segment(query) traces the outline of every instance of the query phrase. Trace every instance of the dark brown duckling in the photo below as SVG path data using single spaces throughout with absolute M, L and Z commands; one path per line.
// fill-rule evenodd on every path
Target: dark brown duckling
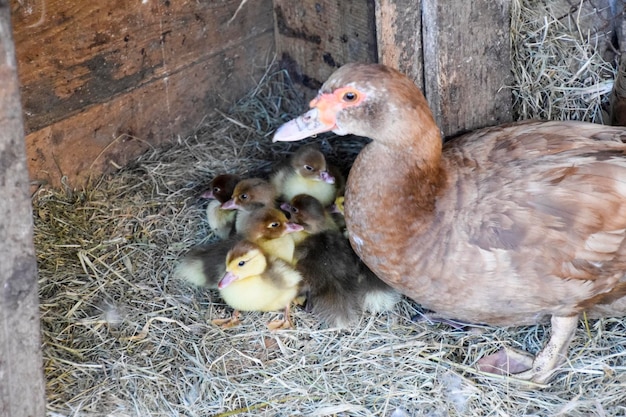
M 378 312 L 390 310 L 400 300 L 400 295 L 377 277 L 362 263 L 350 245 L 319 201 L 312 196 L 300 195 L 293 198 L 289 205 L 293 221 L 302 225 L 307 236 L 297 244 L 295 254 L 296 268 L 303 276 L 302 290 L 307 296 L 307 309 L 320 317 L 328 324 L 338 327 L 347 327 L 359 317 L 363 311 Z
M 216 236 L 222 239 L 226 239 L 234 233 L 235 227 L 235 222 L 237 211 L 234 209 L 226 209 L 222 208 L 222 204 L 228 201 L 231 197 L 237 184 L 240 180 L 240 176 L 233 174 L 222 174 L 215 177 L 209 185 L 209 189 L 202 193 L 200 197 L 211 200 L 206 211 L 207 218 L 210 228 Z

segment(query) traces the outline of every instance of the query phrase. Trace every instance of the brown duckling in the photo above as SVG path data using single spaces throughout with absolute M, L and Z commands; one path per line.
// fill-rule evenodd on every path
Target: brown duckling
M 234 228 L 237 211 L 233 209 L 226 209 L 222 208 L 222 204 L 228 201 L 231 197 L 237 184 L 240 180 L 240 176 L 233 174 L 222 174 L 215 177 L 211 182 L 208 189 L 201 194 L 201 198 L 210 199 L 206 212 L 208 222 L 211 229 L 215 235 L 222 239 L 225 239 L 234 233 Z
M 277 195 L 275 187 L 266 180 L 258 178 L 243 179 L 236 185 L 231 197 L 231 199 L 222 204 L 222 209 L 237 209 L 238 213 L 235 224 L 236 233 L 242 233 L 244 230 L 244 226 L 250 214 L 256 209 L 266 207 L 274 207 Z
M 295 244 L 293 234 L 304 230 L 303 226 L 289 221 L 283 212 L 274 208 L 267 207 L 254 210 L 243 225 L 243 236 L 248 240 L 259 245 L 265 253 L 271 256 L 279 258 L 291 264 L 294 262 L 294 256 Z
M 305 194 L 300 194 L 293 197 L 289 203 L 282 203 L 279 208 L 289 214 L 291 221 L 302 226 L 303 230 L 292 235 L 296 245 L 312 234 L 328 230 L 339 230 L 332 216 L 315 197 Z
M 340 172 L 333 167 L 327 164 L 324 154 L 314 147 L 310 146 L 302 146 L 293 154 L 286 165 L 275 172 L 271 177 L 271 181 L 281 198 L 288 201 L 296 195 L 301 194 L 307 194 L 316 197 L 325 206 L 332 204 L 337 194 L 338 190 L 343 188 L 345 181 Z
M 270 330 L 293 327 L 290 318 L 290 303 L 298 294 L 301 275 L 290 265 L 280 259 L 266 255 L 259 245 L 246 240 L 241 240 L 228 253 L 226 261 L 226 272 L 219 282 L 218 287 L 221 295 L 225 302 L 235 310 L 231 318 L 222 320 L 213 320 L 214 323 L 223 327 L 232 327 L 239 323 L 239 311 L 256 311 L 269 312 L 284 309 L 284 319 L 267 323 Z

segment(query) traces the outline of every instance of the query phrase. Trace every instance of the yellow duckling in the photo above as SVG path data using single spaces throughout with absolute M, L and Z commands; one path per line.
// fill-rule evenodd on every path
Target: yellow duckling
M 228 201 L 231 197 L 237 184 L 240 180 L 240 176 L 233 174 L 222 174 L 215 177 L 211 182 L 208 190 L 201 194 L 201 198 L 210 199 L 206 212 L 208 222 L 211 229 L 218 238 L 225 239 L 233 234 L 237 211 L 233 209 L 226 209 L 222 208 L 222 204 Z
M 271 177 L 271 181 L 278 193 L 285 201 L 289 201 L 295 196 L 299 194 L 306 194 L 314 196 L 325 206 L 332 204 L 336 197 L 338 190 L 343 188 L 345 182 L 342 175 L 333 167 L 327 165 L 326 160 L 323 153 L 311 146 L 302 146 L 291 157 L 288 164 L 274 173 Z
M 293 327 L 290 318 L 290 303 L 297 296 L 302 276 L 291 265 L 277 258 L 268 256 L 264 253 L 259 245 L 246 240 L 241 240 L 228 253 L 226 261 L 226 272 L 219 282 L 218 288 L 224 301 L 235 310 L 231 318 L 214 320 L 214 324 L 224 327 L 231 327 L 239 324 L 239 311 L 256 311 L 269 312 L 284 309 L 284 316 L 282 320 L 273 321 L 267 324 L 270 330 Z
M 291 234 L 303 230 L 303 226 L 288 221 L 284 213 L 277 209 L 269 208 L 261 208 L 253 211 L 246 220 L 243 233 L 226 239 L 194 247 L 183 257 L 175 271 L 175 277 L 197 286 L 216 289 L 219 280 L 225 272 L 225 260 L 228 252 L 234 247 L 236 243 L 244 238 L 259 245 L 268 255 L 279 258 L 290 263 L 294 263 L 294 256 L 295 244 Z
M 303 226 L 289 221 L 283 212 L 274 208 L 262 208 L 252 211 L 243 226 L 243 235 L 246 239 L 259 245 L 266 254 L 279 258 L 291 264 L 294 262 L 295 242 L 293 236 L 294 232 L 299 232 L 303 230 Z

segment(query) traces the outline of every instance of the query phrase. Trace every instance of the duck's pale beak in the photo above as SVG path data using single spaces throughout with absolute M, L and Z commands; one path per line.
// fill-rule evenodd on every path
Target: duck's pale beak
M 313 108 L 306 113 L 282 125 L 276 132 L 273 138 L 273 142 L 282 141 L 298 141 L 308 137 L 322 133 L 331 131 L 336 128 L 336 125 L 325 118 L 320 116 L 320 110 L 317 108 Z

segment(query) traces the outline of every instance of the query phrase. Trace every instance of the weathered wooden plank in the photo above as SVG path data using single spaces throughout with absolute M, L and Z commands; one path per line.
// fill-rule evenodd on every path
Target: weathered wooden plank
M 288 0 L 274 0 L 277 54 L 283 67 L 288 69 L 293 81 L 305 88 L 305 93 L 309 96 L 316 91 L 335 69 L 348 62 L 376 62 L 375 8 L 373 0 L 306 0 L 299 2 Z
M 241 5 L 241 0 L 202 1 L 186 0 L 173 2 L 169 0 L 92 2 L 77 2 L 69 0 L 13 0 L 16 42 L 22 88 L 30 170 L 32 178 L 59 185 L 61 175 L 68 175 L 71 184 L 77 186 L 90 174 L 98 175 L 101 168 L 110 166 L 108 160 L 123 164 L 145 148 L 145 142 L 155 145 L 178 135 L 186 135 L 203 117 L 217 106 L 223 108 L 252 88 L 267 66 L 273 51 L 273 18 L 271 0 L 259 0 Z
M 422 38 L 421 7 L 421 0 L 376 0 L 376 25 L 378 57 L 379 62 L 399 70 L 415 81 L 418 86 L 424 89 L 423 76 Z
M 40 322 L 38 304 L 36 259 L 33 244 L 33 229 L 31 207 L 28 192 L 28 179 L 24 149 L 24 138 L 14 46 L 12 36 L 8 1 L 0 0 L 0 196 L 0 251 L 2 258 L 0 265 L 0 415 L 15 417 L 43 417 L 45 413 L 45 400 L 40 343 Z
M 233 46 L 248 42 L 273 28 L 271 0 L 247 2 L 229 24 L 241 0 L 199 2 L 194 0 L 174 1 L 166 0 L 129 2 L 122 0 L 102 2 L 79 2 L 70 0 L 24 1 L 14 0 L 15 10 L 14 24 L 27 133 L 46 126 L 93 104 L 106 102 L 114 96 L 156 79 L 175 73 L 196 62 L 200 62 Z
M 442 0 L 423 0 L 422 10 L 425 94 L 437 122 L 445 136 L 455 135 L 462 132 L 486 126 L 501 124 L 512 120 L 512 96 L 510 90 L 505 86 L 510 85 L 511 75 L 510 48 L 510 0 L 482 0 L 452 3 Z
M 221 53 L 163 78 L 143 85 L 130 91 L 32 133 L 27 138 L 27 153 L 31 162 L 31 178 L 58 185 L 61 176 L 67 176 L 73 184 L 84 184 L 91 174 L 96 178 L 99 174 L 117 166 L 124 166 L 135 156 L 146 150 L 150 145 L 191 132 L 204 117 L 216 108 L 225 108 L 252 88 L 267 68 L 273 49 L 273 34 L 269 32 L 245 41 L 243 45 L 232 46 Z M 249 41 L 254 43 L 258 50 L 249 47 Z

